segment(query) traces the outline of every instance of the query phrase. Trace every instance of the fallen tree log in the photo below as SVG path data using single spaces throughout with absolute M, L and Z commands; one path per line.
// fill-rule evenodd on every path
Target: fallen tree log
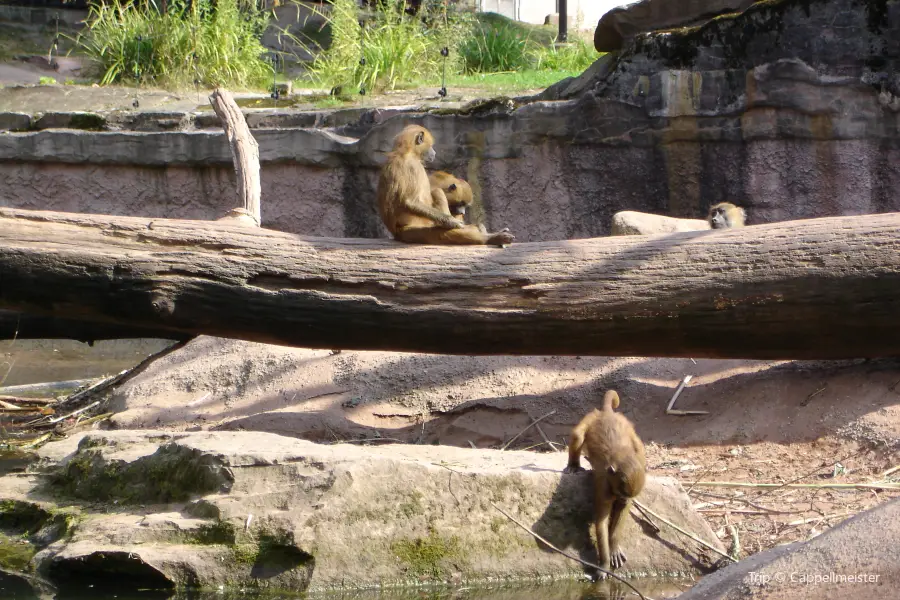
M 588 355 L 835 359 L 900 355 L 900 213 L 794 221 L 730 230 L 515 244 L 508 248 L 415 246 L 384 240 L 309 238 L 267 230 L 205 222 L 36 212 L 0 208 L 0 308 L 22 312 L 294 346 L 465 354 Z
M 129 324 L 101 323 L 60 318 L 49 316 L 36 316 L 0 309 L 0 340 L 29 339 L 69 339 L 93 345 L 95 341 L 116 339 L 157 338 L 183 341 L 193 336 L 189 333 L 161 330 L 157 328 L 142 327 Z

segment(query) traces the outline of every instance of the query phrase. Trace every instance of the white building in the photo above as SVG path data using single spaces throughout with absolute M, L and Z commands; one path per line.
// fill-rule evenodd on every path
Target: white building
M 547 16 L 558 12 L 558 0 L 477 0 L 480 12 L 494 12 L 512 19 L 533 24 L 543 24 Z M 567 23 L 569 29 L 595 29 L 601 16 L 613 8 L 633 2 L 635 0 L 568 0 L 567 5 L 568 18 Z

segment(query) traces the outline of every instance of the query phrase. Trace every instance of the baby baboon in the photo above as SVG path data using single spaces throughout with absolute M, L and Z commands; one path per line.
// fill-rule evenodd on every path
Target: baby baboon
M 745 210 L 731 203 L 725 202 L 711 206 L 708 215 L 708 221 L 712 229 L 718 229 L 744 227 L 746 216 Z
M 606 570 L 617 569 L 625 563 L 626 557 L 620 546 L 621 527 L 630 510 L 631 500 L 639 494 L 644 487 L 646 466 L 644 447 L 629 419 L 613 410 L 619 406 L 619 397 L 616 391 L 610 390 L 604 394 L 602 410 L 594 409 L 583 418 L 573 429 L 569 446 L 569 461 L 563 473 L 573 473 L 583 470 L 580 464 L 580 456 L 583 450 L 593 470 L 595 491 L 595 530 L 599 566 Z
M 433 149 L 434 138 L 424 127 L 412 125 L 405 128 L 395 139 L 394 148 L 382 170 L 378 186 L 378 204 L 380 214 L 386 226 L 396 239 L 408 243 L 443 244 L 478 244 L 505 245 L 513 242 L 514 236 L 505 229 L 493 234 L 484 232 L 474 225 L 465 225 L 451 215 L 447 200 L 442 190 L 436 189 L 433 194 L 423 162 L 433 160 L 435 153 Z
M 474 200 L 472 189 L 468 182 L 443 171 L 434 171 L 429 176 L 429 181 L 431 186 L 433 203 L 434 208 L 441 210 L 443 203 L 440 193 L 444 196 L 451 215 L 461 223 L 465 224 L 465 217 Z M 486 233 L 486 228 L 480 224 L 475 224 L 482 233 Z

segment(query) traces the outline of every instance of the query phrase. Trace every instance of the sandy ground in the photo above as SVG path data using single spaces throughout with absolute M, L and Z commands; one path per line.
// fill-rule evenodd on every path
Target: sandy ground
M 360 443 L 417 443 L 496 448 L 508 443 L 510 448 L 559 453 L 560 470 L 565 464 L 564 443 L 571 426 L 596 403 L 607 387 L 621 392 L 624 410 L 647 445 L 650 472 L 679 477 L 726 546 L 736 542 L 744 556 L 786 542 L 808 539 L 849 516 L 899 494 L 890 491 L 819 486 L 878 481 L 883 473 L 900 462 L 900 361 L 798 362 L 576 357 L 475 357 L 294 349 L 203 336 L 157 360 L 110 395 L 109 409 L 117 412 L 108 426 L 123 428 L 163 428 L 173 430 L 247 430 L 266 431 L 323 442 L 354 440 Z M 679 381 L 687 374 L 695 376 L 678 399 L 676 409 L 709 411 L 707 415 L 683 416 L 666 415 L 666 407 Z M 710 486 L 708 481 L 747 484 L 798 482 L 814 487 L 755 488 Z M 900 472 L 893 472 L 887 479 L 900 480 Z

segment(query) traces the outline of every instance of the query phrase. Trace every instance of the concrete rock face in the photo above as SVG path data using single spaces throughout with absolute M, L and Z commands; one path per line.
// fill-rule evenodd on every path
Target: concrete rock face
M 895 555 L 900 539 L 900 500 L 896 499 L 849 519 L 812 540 L 778 547 L 752 556 L 704 578 L 688 592 L 680 596 L 678 600 L 748 600 L 755 599 L 778 600 L 810 599 L 823 600 L 843 600 L 847 598 L 864 598 L 868 600 L 895 599 L 900 581 L 900 566 Z
M 710 226 L 707 221 L 699 219 L 680 219 L 658 215 L 649 214 L 630 211 L 622 211 L 614 215 L 612 220 L 611 235 L 642 235 L 661 234 L 686 231 L 710 230 Z
M 668 29 L 703 23 L 718 15 L 742 11 L 753 4 L 755 0 L 643 0 L 612 9 L 602 16 L 595 31 L 594 41 L 595 49 L 599 52 L 609 52 L 621 49 L 625 43 L 630 41 L 639 33 Z
M 756 3 L 739 14 L 721 16 L 698 27 L 638 35 L 615 55 L 606 55 L 580 78 L 564 80 L 536 98 L 487 103 L 459 110 L 375 109 L 299 115 L 290 111 L 247 112 L 262 158 L 263 226 L 307 235 L 387 237 L 374 208 L 377 173 L 394 135 L 410 122 L 427 126 L 436 136 L 437 161 L 433 165 L 470 181 L 477 197 L 472 216 L 483 215 L 489 229 L 508 227 L 522 242 L 607 236 L 613 214 L 626 210 L 697 219 L 704 217 L 710 205 L 727 200 L 746 208 L 750 223 L 900 210 L 900 3 L 851 0 L 774 0 Z M 159 123 L 141 122 L 141 131 L 128 129 L 130 120 L 107 115 L 105 128 L 96 132 L 96 117 L 89 115 L 33 122 L 83 124 L 85 129 L 49 129 L 0 135 L 0 182 L 4 205 L 21 208 L 214 219 L 236 204 L 231 159 L 224 135 L 206 114 L 185 119 L 161 114 Z M 181 129 L 163 130 L 175 122 Z
M 352 445 L 321 445 L 265 433 L 219 432 L 184 433 L 109 431 L 81 435 L 42 447 L 39 465 L 32 475 L 0 478 L 0 495 L 5 507 L 33 515 L 67 515 L 64 528 L 39 540 L 28 538 L 38 549 L 31 562 L 38 574 L 61 588 L 101 580 L 100 573 L 113 569 L 125 573 L 145 587 L 174 588 L 181 586 L 254 586 L 285 590 L 308 590 L 393 584 L 576 576 L 582 572 L 578 564 L 539 547 L 534 539 L 493 508 L 494 502 L 558 546 L 593 556 L 589 535 L 592 489 L 589 473 L 561 477 L 565 455 L 472 450 L 430 446 L 365 447 Z M 692 575 L 707 567 L 674 531 L 664 529 L 657 538 L 646 534 L 634 517 L 627 517 L 625 547 L 629 560 L 624 571 L 632 575 Z M 639 499 L 653 510 L 718 547 L 718 541 L 675 480 L 651 477 Z

